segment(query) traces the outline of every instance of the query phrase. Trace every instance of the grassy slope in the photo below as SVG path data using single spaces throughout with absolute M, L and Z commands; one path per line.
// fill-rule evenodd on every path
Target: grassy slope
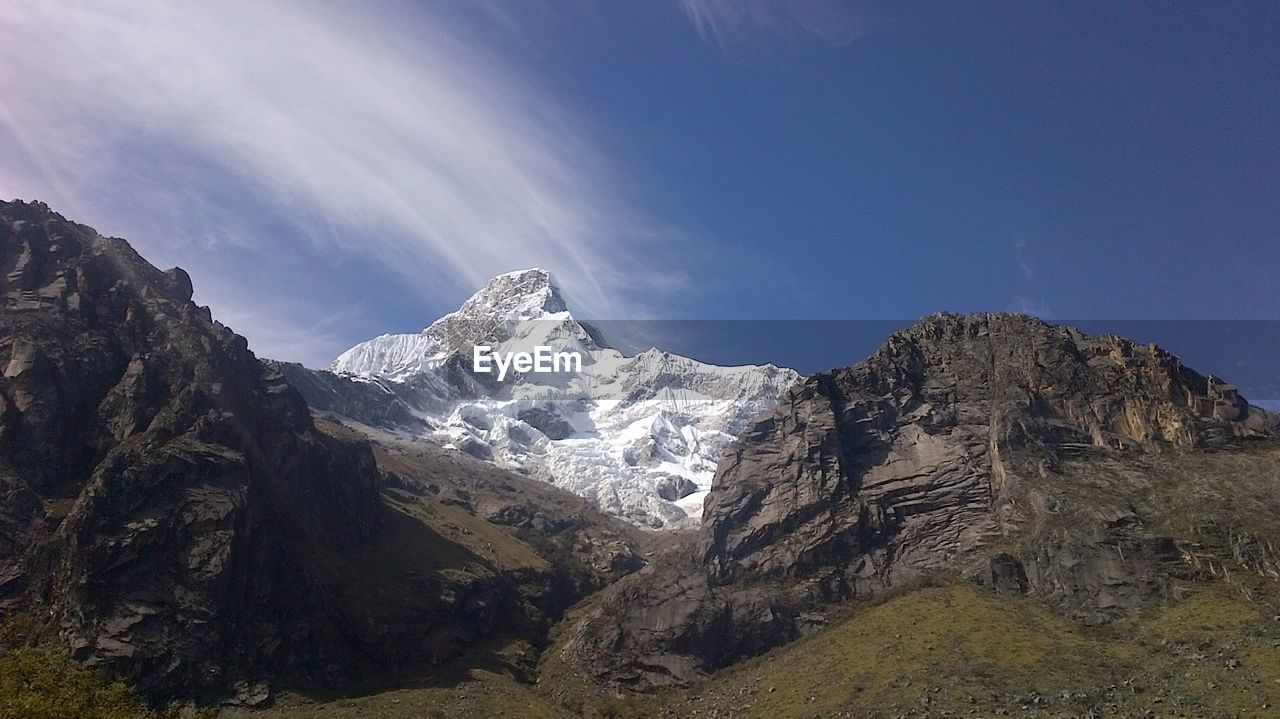
M 299 719 L 315 717 L 794 717 L 1005 716 L 1046 717 L 1280 717 L 1280 593 L 1274 573 L 1280 526 L 1275 493 L 1280 444 L 1267 443 L 1232 452 L 1154 455 L 1070 461 L 1062 473 L 1043 477 L 1060 509 L 1050 521 L 1077 522 L 1070 508 L 1134 504 L 1164 533 L 1190 538 L 1188 558 L 1216 580 L 1192 585 L 1187 599 L 1103 627 L 1084 627 L 1053 613 L 1035 600 L 1000 598 L 968 583 L 921 587 L 865 604 L 819 633 L 713 675 L 687 691 L 657 696 L 620 696 L 583 683 L 559 664 L 554 645 L 542 658 L 537 686 L 518 681 L 538 652 L 526 643 L 497 636 L 450 664 L 455 670 L 405 674 L 353 696 L 280 696 L 272 709 L 227 712 L 242 719 Z M 392 489 L 385 493 L 388 528 L 376 546 L 355 550 L 356 556 L 316 557 L 326 579 L 351 603 L 371 602 L 384 609 L 390 622 L 414 605 L 415 577 L 544 569 L 549 552 L 439 496 L 417 496 Z M 466 493 L 474 503 L 535 494 L 539 505 L 565 517 L 594 512 L 580 499 L 535 484 L 515 486 L 495 469 L 486 474 L 468 465 Z M 433 484 L 463 475 L 453 454 L 425 454 L 410 442 L 375 444 L 379 466 Z M 346 428 L 322 421 L 325 432 L 360 436 Z M 365 567 L 356 577 L 345 568 Z
M 1148 709 L 1163 717 L 1269 716 L 1280 699 L 1280 623 L 1233 587 L 1207 586 L 1184 601 L 1104 628 L 1085 628 L 1063 619 L 1030 600 L 999 598 L 967 584 L 920 589 L 861 612 L 827 631 L 719 674 L 695 689 L 686 706 L 707 705 L 741 717 L 898 716 L 992 715 L 1051 717 L 1102 716 L 1142 716 Z
M 1186 599 L 1107 626 L 1087 627 L 1063 618 L 1034 600 L 1001 598 L 965 582 L 916 588 L 862 607 L 818 634 L 720 672 L 687 691 L 655 697 L 618 696 L 583 683 L 559 664 L 554 645 L 543 657 L 538 686 L 519 684 L 498 664 L 476 664 L 458 681 L 320 703 L 289 699 L 262 717 L 422 716 L 771 717 L 1025 716 L 1030 717 L 1280 717 L 1280 596 L 1275 579 L 1263 577 L 1274 567 L 1273 537 L 1277 529 L 1274 467 L 1280 466 L 1280 446 L 1270 443 L 1235 452 L 1100 458 L 1069 462 L 1063 473 L 1043 478 L 1061 510 L 1048 521 L 1077 522 L 1069 508 L 1136 505 L 1161 531 L 1188 538 L 1188 560 L 1217 567 L 1196 575 L 1216 580 L 1189 585 Z M 447 504 L 429 502 L 415 507 L 399 507 L 478 553 L 480 528 L 451 529 L 475 519 Z M 498 564 L 517 565 L 529 558 L 518 546 L 504 546 Z M 384 451 L 378 459 L 385 466 L 398 460 Z
M 234 712 L 229 715 L 238 719 L 344 719 L 351 717 L 398 719 L 461 719 L 471 717 L 491 717 L 495 719 L 556 719 L 572 716 L 532 688 L 517 682 L 505 674 L 473 668 L 468 678 L 451 686 L 428 686 L 404 688 L 361 697 L 336 699 L 324 702 L 307 701 L 296 697 L 284 697 L 274 708 L 252 712 Z
M 1141 716 L 1214 718 L 1280 716 L 1280 626 L 1275 607 L 1245 599 L 1240 587 L 1218 583 L 1202 587 L 1188 599 L 1106 627 L 1083 627 L 1055 615 L 1033 600 L 1001 598 L 964 583 L 920 588 L 867 607 L 818 634 L 714 675 L 688 691 L 661 697 L 614 698 L 584 687 L 560 684 L 558 692 L 519 684 L 499 673 L 473 669 L 469 679 L 452 687 L 422 687 L 322 704 L 284 705 L 255 716 L 285 719 L 327 716 L 444 717 L 476 716 L 761 717 L 1024 716 L 1028 717 Z M 552 671 L 544 673 L 543 686 L 558 682 Z

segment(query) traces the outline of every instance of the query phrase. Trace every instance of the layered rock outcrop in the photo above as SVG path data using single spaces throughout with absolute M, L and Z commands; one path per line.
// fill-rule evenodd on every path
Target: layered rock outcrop
M 308 615 L 322 610 L 310 576 L 289 550 L 295 541 L 340 546 L 364 543 L 380 529 L 380 512 L 375 465 L 367 449 L 315 433 L 306 405 L 278 373 L 260 365 L 240 338 L 191 302 L 191 282 L 183 270 L 157 271 L 125 244 L 65 220 L 39 203 L 0 204 L 0 357 L 8 357 L 0 389 L 0 485 L 7 500 L 1 526 L 4 606 L 30 612 L 72 647 L 76 658 L 142 679 L 147 689 L 211 687 L 271 667 L 318 663 L 340 642 L 340 628 L 307 622 Z
M 280 367 L 259 363 L 244 340 L 191 301 L 191 280 L 181 269 L 159 272 L 122 241 L 66 220 L 41 203 L 0 203 L 0 610 L 6 618 L 20 614 L 37 638 L 69 645 L 76 659 L 133 681 L 151 695 L 224 696 L 231 690 L 250 703 L 266 699 L 266 682 L 334 685 L 374 673 L 385 675 L 408 666 L 439 666 L 497 636 L 536 644 L 569 603 L 640 563 L 629 545 L 631 530 L 584 506 L 556 504 L 576 499 L 548 487 L 523 502 L 544 524 L 525 528 L 514 518 L 494 522 L 444 496 L 470 481 L 468 467 L 417 461 L 411 468 L 434 476 L 434 491 L 396 485 L 395 475 L 378 465 L 366 439 L 348 432 L 319 430 Z M 504 474 L 490 483 L 518 496 L 521 479 Z M 588 535 L 599 544 L 598 552 L 577 551 Z
M 1152 530 L 1137 507 L 1138 479 L 1118 480 L 1107 497 L 1064 497 L 1090 469 L 1073 458 L 1217 449 L 1247 438 L 1276 436 L 1276 418 L 1250 405 L 1223 381 L 1197 374 L 1162 349 L 1111 336 L 1092 337 L 1022 315 L 935 315 L 892 337 L 870 358 L 852 367 L 806 378 L 782 397 L 777 411 L 750 427 L 719 464 L 698 538 L 606 591 L 596 606 L 571 632 L 562 654 L 585 673 L 608 683 L 646 688 L 677 684 L 820 627 L 835 606 L 944 572 L 974 578 L 1004 592 L 1035 592 L 1081 620 L 1106 621 L 1165 593 L 1183 558 L 1174 537 Z

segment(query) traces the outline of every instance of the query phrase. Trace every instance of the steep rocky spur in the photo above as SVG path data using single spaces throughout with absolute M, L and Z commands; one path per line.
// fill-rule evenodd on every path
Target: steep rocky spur
M 807 378 L 783 396 L 776 411 L 747 430 L 719 465 L 698 538 L 606 591 L 568 634 L 562 656 L 593 680 L 645 689 L 686 683 L 704 673 L 817 630 L 847 601 L 879 594 L 942 573 L 972 578 L 1000 592 L 1039 595 L 1067 615 L 1089 622 L 1109 621 L 1177 591 L 1179 580 L 1194 578 L 1199 562 L 1192 547 L 1209 547 L 1208 563 L 1239 553 L 1221 540 L 1280 527 L 1279 474 L 1273 458 L 1251 458 L 1246 472 L 1207 473 L 1152 491 L 1164 477 L 1151 466 L 1111 466 L 1145 456 L 1198 456 L 1276 435 L 1276 418 L 1250 405 L 1220 379 L 1198 375 L 1162 349 L 1111 336 L 1093 337 L 1018 315 L 935 315 L 892 337 L 872 357 L 849 368 Z M 1173 521 L 1198 516 L 1194 498 L 1179 504 L 1171 498 L 1207 496 L 1211 484 L 1218 507 L 1261 496 L 1257 522 L 1223 511 L 1199 524 Z M 1275 560 L 1257 541 L 1249 543 L 1256 571 L 1274 571 Z
M 289 551 L 295 541 L 349 546 L 369 540 L 380 528 L 377 475 L 368 450 L 315 433 L 306 406 L 279 374 L 260 365 L 240 338 L 191 302 L 191 280 L 180 268 L 161 273 L 141 259 L 127 244 L 62 219 L 40 203 L 0 205 L 0 270 L 3 274 L 0 355 L 8 358 L 0 386 L 0 486 L 6 498 L 0 573 L 5 607 L 25 607 L 88 663 L 109 665 L 115 673 L 139 678 L 147 689 L 202 688 L 245 679 L 260 670 L 322 664 L 341 642 L 341 628 L 307 619 L 323 610 L 311 576 Z
M 415 460 L 406 466 L 434 477 L 425 489 L 380 466 L 367 438 L 329 425 L 322 432 L 280 368 L 260 363 L 240 337 L 191 302 L 192 283 L 183 270 L 158 271 L 121 241 L 66 220 L 41 203 L 0 202 L 0 495 L 0 608 L 7 624 L 24 626 L 28 640 L 61 643 L 77 660 L 138 684 L 149 696 L 229 696 L 254 705 L 267 699 L 271 685 L 346 687 L 372 677 L 438 673 L 486 646 L 515 642 L 536 651 L 554 619 L 581 596 L 639 565 L 630 528 L 547 486 L 491 521 L 450 493 L 476 482 L 468 465 Z M 523 479 L 489 468 L 504 478 L 491 480 L 518 497 Z M 521 510 L 537 524 L 521 525 Z

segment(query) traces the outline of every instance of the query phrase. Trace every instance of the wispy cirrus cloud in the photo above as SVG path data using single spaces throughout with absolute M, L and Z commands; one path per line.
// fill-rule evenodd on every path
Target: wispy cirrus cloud
M 258 351 L 316 363 L 379 327 L 332 329 L 333 338 L 303 349 L 290 337 L 345 311 L 362 284 L 395 282 L 428 301 L 457 299 L 496 273 L 527 266 L 547 266 L 576 297 L 601 314 L 625 315 L 645 287 L 674 281 L 652 258 L 653 234 L 635 209 L 622 202 L 618 182 L 573 117 L 514 69 L 460 34 L 436 13 L 393 0 L 369 4 L 232 0 L 214 3 L 46 0 L 0 6 L 0 194 L 43 199 L 70 217 L 134 240 L 151 260 L 188 265 L 200 296 L 231 318 Z M 207 280 L 211 272 L 223 277 L 263 277 L 249 286 Z
M 731 41 L 762 36 L 801 37 L 837 46 L 850 44 L 873 31 L 879 21 L 877 17 L 856 4 L 834 0 L 680 0 L 682 9 L 705 41 L 714 43 L 724 50 Z
M 1022 296 L 1013 297 L 1005 311 L 1029 315 L 1048 320 L 1051 316 L 1051 311 L 1047 304 L 1042 300 L 1037 298 Z
M 1026 240 L 1018 240 L 1013 244 L 1015 261 L 1025 280 L 1029 281 L 1034 279 L 1036 275 L 1036 270 L 1027 257 L 1025 252 L 1027 245 Z

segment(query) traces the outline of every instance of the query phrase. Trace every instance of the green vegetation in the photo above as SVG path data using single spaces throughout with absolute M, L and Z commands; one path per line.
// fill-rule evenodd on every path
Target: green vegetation
M 451 686 L 407 688 L 364 697 L 314 703 L 296 697 L 271 710 L 243 715 L 249 719 L 302 719 L 355 716 L 416 717 L 713 717 L 727 718 L 1000 716 L 1058 718 L 1105 716 L 1215 719 L 1274 716 L 1280 703 L 1280 623 L 1275 610 L 1257 597 L 1276 595 L 1271 582 L 1247 588 L 1223 582 L 1198 585 L 1182 600 L 1103 627 L 1086 627 L 1055 614 L 1035 600 L 1002 598 L 966 582 L 920 587 L 864 607 L 814 635 L 718 673 L 687 690 L 655 696 L 621 696 L 592 687 L 564 671 L 552 649 L 545 657 L 537 687 L 521 684 L 504 675 L 473 670 L 467 680 Z
M 1036 717 L 1139 716 L 1156 706 L 1160 717 L 1217 717 L 1262 716 L 1280 700 L 1280 649 L 1276 649 L 1279 625 L 1235 589 L 1212 584 L 1183 601 L 1107 627 L 1084 627 L 1057 616 L 1033 600 L 999 598 L 969 584 L 920 589 L 866 610 L 814 636 L 722 672 L 688 693 L 687 705 L 713 707 L 737 717 L 888 716 L 1006 715 Z
M 177 706 L 163 711 L 150 710 L 128 685 L 122 682 L 107 682 L 91 671 L 78 667 L 65 652 L 39 647 L 26 646 L 16 649 L 0 659 L 0 719 L 169 719 L 181 716 Z M 186 716 L 214 716 L 200 713 Z
M 444 664 L 413 668 L 347 696 L 282 694 L 269 709 L 224 711 L 222 716 L 240 719 L 495 717 L 638 719 L 645 717 L 717 717 L 724 719 L 815 717 L 1139 717 L 1218 719 L 1280 716 L 1280 542 L 1272 476 L 1247 461 L 1257 452 L 1273 457 L 1280 449 L 1262 446 L 1215 459 L 1171 453 L 1068 461 L 1063 472 L 1036 479 L 1060 508 L 1035 530 L 1044 534 L 1091 521 L 1088 508 L 1135 503 L 1156 533 L 1176 536 L 1185 564 L 1173 575 L 1179 599 L 1109 624 L 1088 627 L 1055 613 L 1036 599 L 1001 597 L 955 577 L 937 576 L 859 605 L 818 633 L 715 674 L 687 689 L 650 696 L 623 694 L 592 685 L 563 666 L 557 648 L 562 638 L 553 630 L 550 649 L 540 654 L 532 643 L 499 634 Z M 449 630 L 448 617 L 420 617 L 415 596 L 425 576 L 461 582 L 499 571 L 542 571 L 547 562 L 532 545 L 448 501 L 387 489 L 385 527 L 375 547 L 350 549 L 351 557 L 312 553 L 321 577 L 333 585 L 342 607 L 377 605 L 380 623 L 406 631 Z M 55 651 L 26 648 L 0 659 L 0 719 L 159 717 L 123 685 L 106 683 Z M 42 633 L 21 615 L 0 625 L 0 643 L 12 647 Z M 406 454 L 378 458 L 404 475 L 430 481 L 428 467 Z M 594 604 L 589 598 L 559 624 L 560 632 Z M 1238 491 L 1230 495 L 1219 486 L 1223 467 Z M 483 503 L 485 490 L 480 483 L 470 496 Z
M 183 710 L 175 704 L 161 711 L 150 708 L 131 686 L 125 682 L 105 680 L 97 673 L 78 665 L 66 651 L 38 643 L 42 628 L 35 612 L 8 612 L 0 623 L 0 697 L 0 719 L 178 719 L 212 719 L 216 714 L 211 710 Z
M 273 708 L 260 711 L 239 711 L 229 715 L 237 719 L 345 719 L 359 717 L 377 717 L 381 719 L 461 719 L 465 717 L 483 717 L 495 719 L 562 719 L 574 716 L 529 686 L 518 682 L 505 674 L 476 669 L 470 671 L 466 679 L 451 686 L 424 686 L 399 689 L 366 696 L 317 702 L 297 696 L 283 696 Z
M 1001 598 L 968 583 L 924 586 L 870 605 L 814 635 L 711 676 L 688 690 L 656 696 L 622 696 L 585 685 L 556 669 L 554 649 L 546 656 L 538 686 L 521 683 L 498 662 L 476 667 L 455 678 L 352 697 L 281 696 L 273 708 L 223 713 L 241 719 L 307 719 L 357 717 L 528 717 L 532 718 L 685 716 L 754 717 L 1008 716 L 1024 717 L 1141 716 L 1156 707 L 1155 716 L 1206 719 L 1271 716 L 1280 702 L 1280 625 L 1275 608 L 1257 598 L 1274 596 L 1274 587 L 1261 581 L 1251 588 L 1222 582 L 1198 586 L 1184 599 L 1104 627 L 1085 627 L 1056 615 L 1035 600 Z M 38 647 L 21 647 L 0 659 L 0 719 L 157 719 L 180 716 L 178 710 L 151 711 L 129 687 L 76 666 L 65 653 Z

